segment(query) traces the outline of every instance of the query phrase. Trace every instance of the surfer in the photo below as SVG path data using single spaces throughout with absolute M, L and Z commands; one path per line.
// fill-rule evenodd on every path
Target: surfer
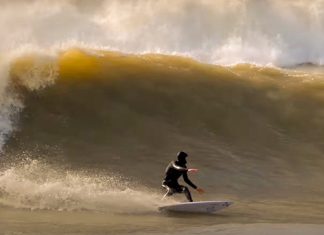
M 165 177 L 162 183 L 162 187 L 164 187 L 167 191 L 163 198 L 173 195 L 175 193 L 184 193 L 188 201 L 192 202 L 193 201 L 189 190 L 188 187 L 178 184 L 178 180 L 182 175 L 185 182 L 200 193 L 202 193 L 205 191 L 203 189 L 199 188 L 189 180 L 187 173 L 188 172 L 196 172 L 199 170 L 197 169 L 188 169 L 186 166 L 186 162 L 187 164 L 186 158 L 188 154 L 182 151 L 177 154 L 177 161 L 174 161 L 170 162 L 166 169 L 165 173 Z

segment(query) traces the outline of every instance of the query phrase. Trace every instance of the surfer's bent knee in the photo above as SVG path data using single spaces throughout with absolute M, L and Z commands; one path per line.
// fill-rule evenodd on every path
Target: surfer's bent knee
M 189 192 L 189 191 L 188 187 L 184 186 L 183 185 L 182 191 L 185 192 Z

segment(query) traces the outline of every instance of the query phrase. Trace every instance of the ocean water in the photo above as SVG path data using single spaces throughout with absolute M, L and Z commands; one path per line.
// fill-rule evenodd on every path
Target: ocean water
M 324 79 L 322 39 L 324 35 L 324 1 L 256 1 L 251 0 L 211 1 L 80 1 L 20 1 L 0 1 L 0 32 L 2 40 L 0 50 L 0 234 L 190 234 L 225 234 L 229 235 L 250 234 L 323 234 L 324 230 L 324 157 Z M 192 190 L 194 200 L 232 200 L 234 205 L 214 215 L 170 214 L 161 213 L 156 209 L 162 205 L 184 201 L 184 194 L 161 201 L 164 192 L 161 186 L 165 167 L 180 150 L 189 152 L 188 166 L 199 169 L 198 174 L 189 174 L 192 181 L 205 190 L 205 194 L 198 194 Z

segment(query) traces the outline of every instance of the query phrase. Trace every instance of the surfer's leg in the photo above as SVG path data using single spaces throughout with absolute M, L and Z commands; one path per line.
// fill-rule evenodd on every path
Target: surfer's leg
M 163 197 L 162 199 L 166 198 L 164 197 L 168 197 L 172 195 L 173 195 L 173 193 L 172 188 L 171 190 L 168 186 L 167 191 Z
M 186 197 L 189 202 L 193 202 L 191 194 L 188 188 L 184 186 L 182 186 L 183 190 L 184 193 Z
M 162 187 L 166 189 L 167 191 L 163 197 L 162 200 L 166 197 L 169 196 L 171 196 L 173 193 L 172 187 L 171 189 L 168 185 L 164 184 L 162 184 Z

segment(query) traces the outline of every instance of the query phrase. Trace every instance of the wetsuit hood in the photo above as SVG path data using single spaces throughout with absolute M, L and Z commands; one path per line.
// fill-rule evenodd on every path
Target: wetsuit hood
M 188 154 L 182 151 L 180 151 L 177 155 L 178 162 L 181 164 L 186 164 L 187 163 L 186 158 L 188 155 Z

